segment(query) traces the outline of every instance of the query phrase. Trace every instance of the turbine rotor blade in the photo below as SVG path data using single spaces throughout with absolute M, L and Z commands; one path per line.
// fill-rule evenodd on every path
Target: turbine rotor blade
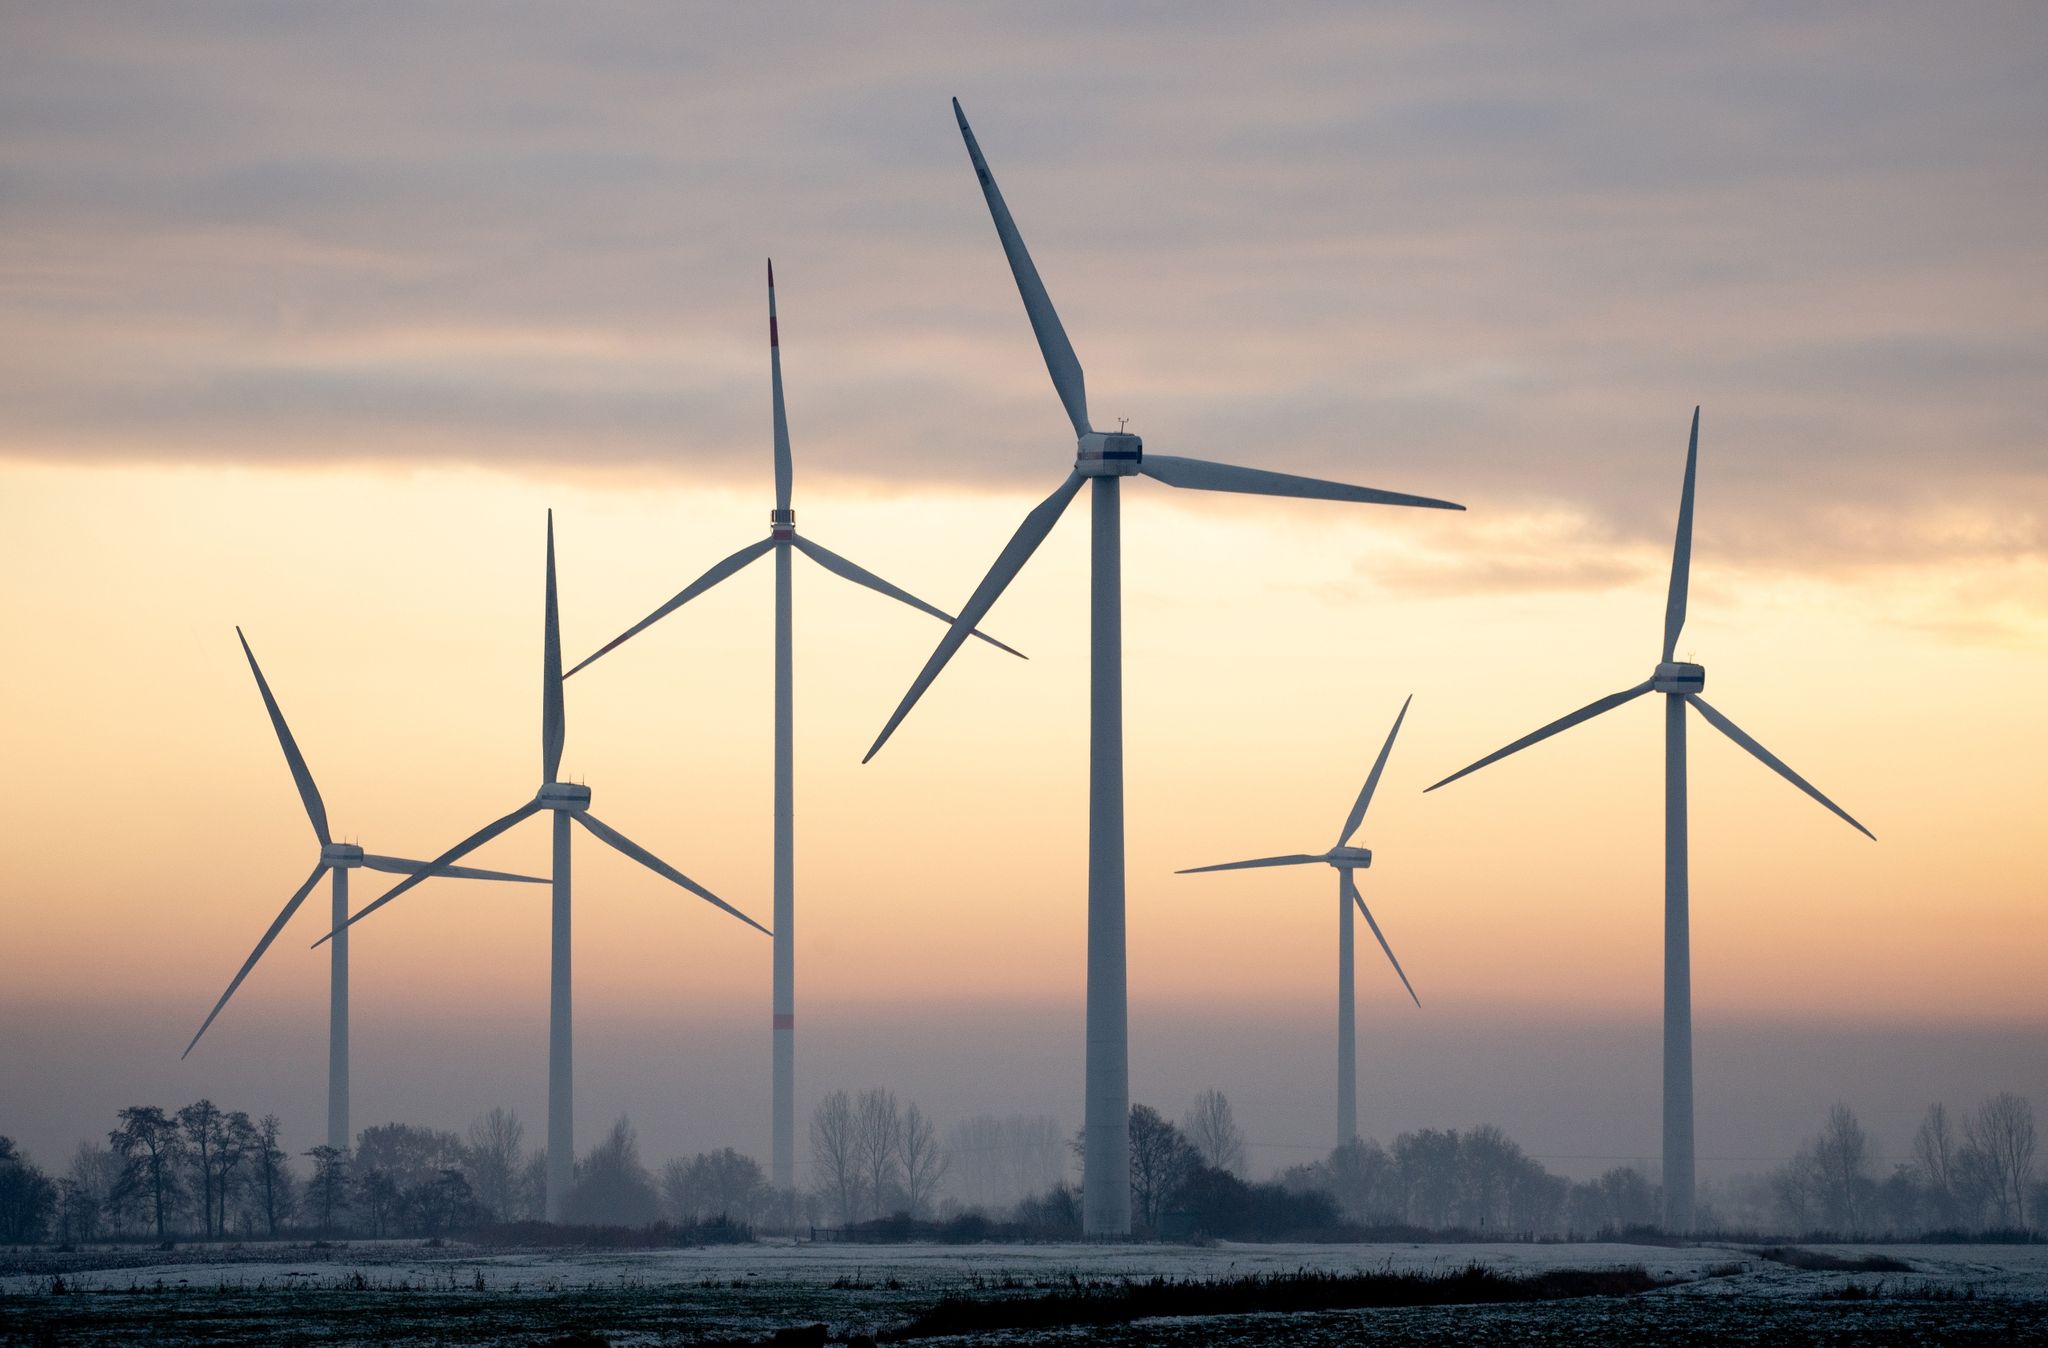
M 808 538 L 797 536 L 791 540 L 796 547 L 825 569 L 843 578 L 899 601 L 950 625 L 955 617 L 910 594 Z M 977 629 L 971 634 L 1019 658 L 1025 658 L 1022 653 Z
M 1784 778 L 1865 836 L 1875 841 L 1874 834 L 1810 783 L 1741 729 L 1697 694 L 1687 694 L 1687 699 L 1710 724 Z
M 324 859 L 285 904 L 233 978 L 181 1056 L 181 1060 L 190 1053 L 288 921 L 329 868 Z
M 546 590 L 544 620 L 543 712 L 542 727 L 543 782 L 557 781 L 566 733 L 562 663 L 560 639 L 552 511 L 548 513 L 546 561 Z
M 241 629 L 238 625 L 236 631 L 309 819 L 323 847 L 332 841 L 324 804 L 301 752 L 285 721 L 280 708 Z
M 952 102 L 958 124 L 1049 373 L 1078 438 L 1090 432 L 1082 368 L 956 97 Z
M 626 641 L 767 553 L 775 546 L 775 540 L 769 537 L 750 544 L 717 563 L 671 599 L 568 671 L 570 676 L 588 666 Z
M 650 852 L 592 815 L 585 812 L 572 816 L 597 838 L 654 872 L 765 934 L 773 935 L 769 930 Z
M 774 469 L 777 511 L 789 511 L 792 490 L 793 470 L 785 410 L 772 258 L 767 266 L 773 421 Z
M 1464 506 L 1438 499 L 1380 490 L 1296 475 L 1235 466 L 1205 460 L 1146 453 L 1139 463 L 1139 472 L 1176 488 L 1283 497 L 1335 500 L 1361 503 L 1464 511 Z
M 445 873 L 447 867 L 464 855 L 496 837 L 543 808 L 538 800 L 533 800 L 482 828 L 426 865 L 425 869 L 412 874 L 374 901 L 349 918 L 343 926 L 352 926 L 428 878 Z M 314 943 L 315 948 L 331 939 L 334 933 L 330 932 Z
M 1492 753 L 1425 789 L 1429 792 L 1562 731 L 1621 705 L 1651 690 L 1653 684 L 1647 680 L 1635 687 L 1607 696 L 1552 722 Z
M 450 866 L 434 872 L 436 877 L 530 883 L 548 883 L 547 878 L 468 867 Z M 428 870 L 431 863 L 414 860 L 379 855 L 365 854 L 361 860 L 364 867 L 382 872 L 406 875 L 419 874 Z
M 1341 872 L 1342 884 L 1351 899 L 1355 902 L 1366 921 L 1415 1004 L 1419 1008 L 1419 999 L 1366 904 L 1349 870 Z
M 1176 870 L 1175 874 L 1190 874 L 1243 869 L 1295 865 L 1326 862 L 1328 858 L 1322 855 L 1290 854 Z
M 1667 607 L 1662 660 L 1673 662 L 1679 636 L 1685 621 L 1688 599 L 1700 409 L 1696 406 L 1692 423 L 1675 540 Z
M 1077 470 L 1070 473 L 1060 486 L 1029 512 L 937 646 L 862 761 L 867 762 L 873 758 L 964 641 L 1048 535 L 1085 480 Z
M 1413 699 L 1411 693 L 1404 703 L 1345 823 L 1335 846 L 1341 847 L 1347 844 L 1362 822 L 1408 708 Z

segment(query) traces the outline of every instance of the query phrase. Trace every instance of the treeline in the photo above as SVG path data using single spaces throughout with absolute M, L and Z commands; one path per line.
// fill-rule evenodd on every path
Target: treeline
M 317 1145 L 295 1157 L 286 1150 L 276 1116 L 256 1120 L 202 1100 L 172 1112 L 150 1105 L 122 1109 L 105 1145 L 81 1142 L 63 1175 L 54 1179 L 0 1136 L 0 1243 L 77 1242 L 111 1239 L 180 1240 L 285 1236 L 432 1237 L 543 1222 L 547 1207 L 545 1153 L 525 1146 L 525 1125 L 515 1112 L 500 1107 L 478 1117 L 464 1134 L 398 1123 L 366 1127 L 349 1150 Z M 772 1189 L 755 1161 L 729 1149 L 668 1161 L 658 1181 L 642 1160 L 631 1122 L 622 1117 L 599 1143 L 575 1162 L 573 1186 L 563 1201 L 563 1222 L 580 1226 L 634 1228 L 669 1222 L 681 1238 L 715 1223 L 723 1240 L 761 1220 L 785 1230 L 816 1216 L 815 1205 Z
M 2038 1135 L 2032 1104 L 2010 1092 L 1994 1095 L 1957 1119 L 1942 1103 L 1931 1105 L 1912 1138 L 1909 1157 L 1881 1173 L 1880 1158 L 1854 1112 L 1845 1103 L 1832 1107 L 1820 1132 L 1806 1142 L 1791 1161 L 1771 1173 L 1764 1182 L 1771 1218 L 1785 1232 L 1825 1231 L 1853 1235 L 1974 1234 L 2023 1231 L 2040 1225 L 2048 1214 L 2048 1185 L 2034 1176 Z

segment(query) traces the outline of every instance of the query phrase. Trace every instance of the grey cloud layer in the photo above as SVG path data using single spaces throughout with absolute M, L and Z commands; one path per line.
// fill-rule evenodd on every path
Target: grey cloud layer
M 1666 533 L 1687 413 L 1704 401 L 1713 505 L 1764 552 L 1809 553 L 1830 519 L 1924 541 L 1923 515 L 1976 511 L 1980 527 L 1936 531 L 2000 557 L 2041 554 L 2048 484 L 2048 15 L 2037 8 L 1762 10 L 1754 13 L 1217 7 L 954 7 L 388 6 L 15 9 L 0 56 L 0 455 L 57 460 L 456 461 L 758 478 L 766 449 L 760 258 L 779 258 L 793 425 L 806 476 L 1036 487 L 1063 459 L 1062 426 L 946 109 L 964 97 L 1088 369 L 1097 420 L 1126 414 L 1159 450 L 1222 454 L 1509 508 L 1567 500 L 1590 510 L 1596 542 Z

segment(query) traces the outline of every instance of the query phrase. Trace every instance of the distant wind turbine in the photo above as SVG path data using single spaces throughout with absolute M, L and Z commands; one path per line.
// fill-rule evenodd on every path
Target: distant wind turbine
M 1700 415 L 1697 406 L 1692 419 L 1665 617 L 1662 657 L 1649 680 L 1599 699 L 1515 741 L 1425 789 L 1431 791 L 1542 740 L 1652 691 L 1666 695 L 1665 835 L 1666 839 L 1663 1157 L 1664 1227 L 1671 1232 L 1689 1231 L 1694 1219 L 1695 1162 L 1690 980 L 1686 730 L 1685 709 L 1689 703 L 1708 723 L 1865 836 L 1875 839 L 1869 830 L 1703 699 L 1704 666 L 1675 660 L 1677 642 L 1686 618 Z
M 661 606 L 568 671 L 571 676 L 773 549 L 776 560 L 775 583 L 773 847 L 774 947 L 772 1001 L 772 1043 L 771 1178 L 778 1189 L 794 1187 L 794 1022 L 793 655 L 791 548 L 799 550 L 828 571 L 950 624 L 953 617 L 796 532 L 792 503 L 793 467 L 784 403 L 772 259 L 767 269 L 776 499 L 768 538 L 750 544 L 719 562 Z M 975 635 L 1013 655 L 1019 653 L 978 631 Z
M 1353 871 L 1371 867 L 1372 851 L 1348 845 L 1363 821 L 1412 697 L 1404 703 L 1332 848 L 1321 854 L 1290 854 L 1186 869 L 1176 873 L 1183 874 L 1323 863 L 1337 870 L 1339 905 L 1338 1014 L 1338 1145 L 1344 1145 L 1357 1139 L 1353 904 L 1362 915 L 1418 1008 L 1418 997 L 1356 886 Z
M 1122 1235 L 1130 1230 L 1128 1036 L 1125 941 L 1119 484 L 1122 477 L 1143 474 L 1177 488 L 1459 510 L 1451 502 L 1188 458 L 1145 455 L 1139 435 L 1095 431 L 1088 420 L 1083 370 L 956 98 L 954 113 L 1051 378 L 1077 436 L 1077 461 L 1066 479 L 1026 516 L 886 723 L 866 757 L 873 757 L 1039 546 L 1085 482 L 1092 479 L 1090 792 L 1083 1230 L 1089 1236 Z
M 429 863 L 367 853 L 357 844 L 333 841 L 323 800 L 277 702 L 239 626 L 237 635 L 321 849 L 317 866 L 274 919 L 190 1042 L 181 1059 L 189 1054 L 323 875 L 332 872 L 331 922 L 337 929 L 347 918 L 348 871 L 358 868 L 422 877 Z M 327 1145 L 344 1150 L 350 1145 L 349 1098 L 349 1002 L 348 943 L 345 935 L 333 942 L 330 958 L 330 1017 Z M 541 878 L 494 871 L 452 867 L 436 873 L 459 878 L 544 883 Z
M 550 810 L 554 815 L 552 839 L 552 922 L 548 1099 L 547 1212 L 549 1220 L 559 1220 L 574 1172 L 571 967 L 571 818 L 606 844 L 665 879 L 766 934 L 767 929 L 590 813 L 591 792 L 587 785 L 560 781 L 560 766 L 566 734 L 552 517 L 548 512 L 541 750 L 542 779 L 536 797 L 456 844 L 350 918 L 321 941 L 345 937 L 346 929 L 388 904 L 427 877 L 441 873 L 455 861 L 533 815 Z

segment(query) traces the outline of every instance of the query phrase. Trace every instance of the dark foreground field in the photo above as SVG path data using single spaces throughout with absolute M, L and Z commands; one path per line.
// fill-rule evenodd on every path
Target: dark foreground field
M 2048 1343 L 2048 1248 L 2011 1246 L 1801 1250 L 1599 1245 L 1095 1247 L 752 1247 L 618 1252 L 490 1251 L 391 1242 L 322 1249 L 294 1246 L 17 1253 L 0 1267 L 0 1344 L 444 1344 L 677 1345 L 817 1341 L 813 1325 L 839 1344 L 862 1337 L 926 1344 L 1352 1344 L 1370 1342 L 1476 1345 L 1703 1344 Z

